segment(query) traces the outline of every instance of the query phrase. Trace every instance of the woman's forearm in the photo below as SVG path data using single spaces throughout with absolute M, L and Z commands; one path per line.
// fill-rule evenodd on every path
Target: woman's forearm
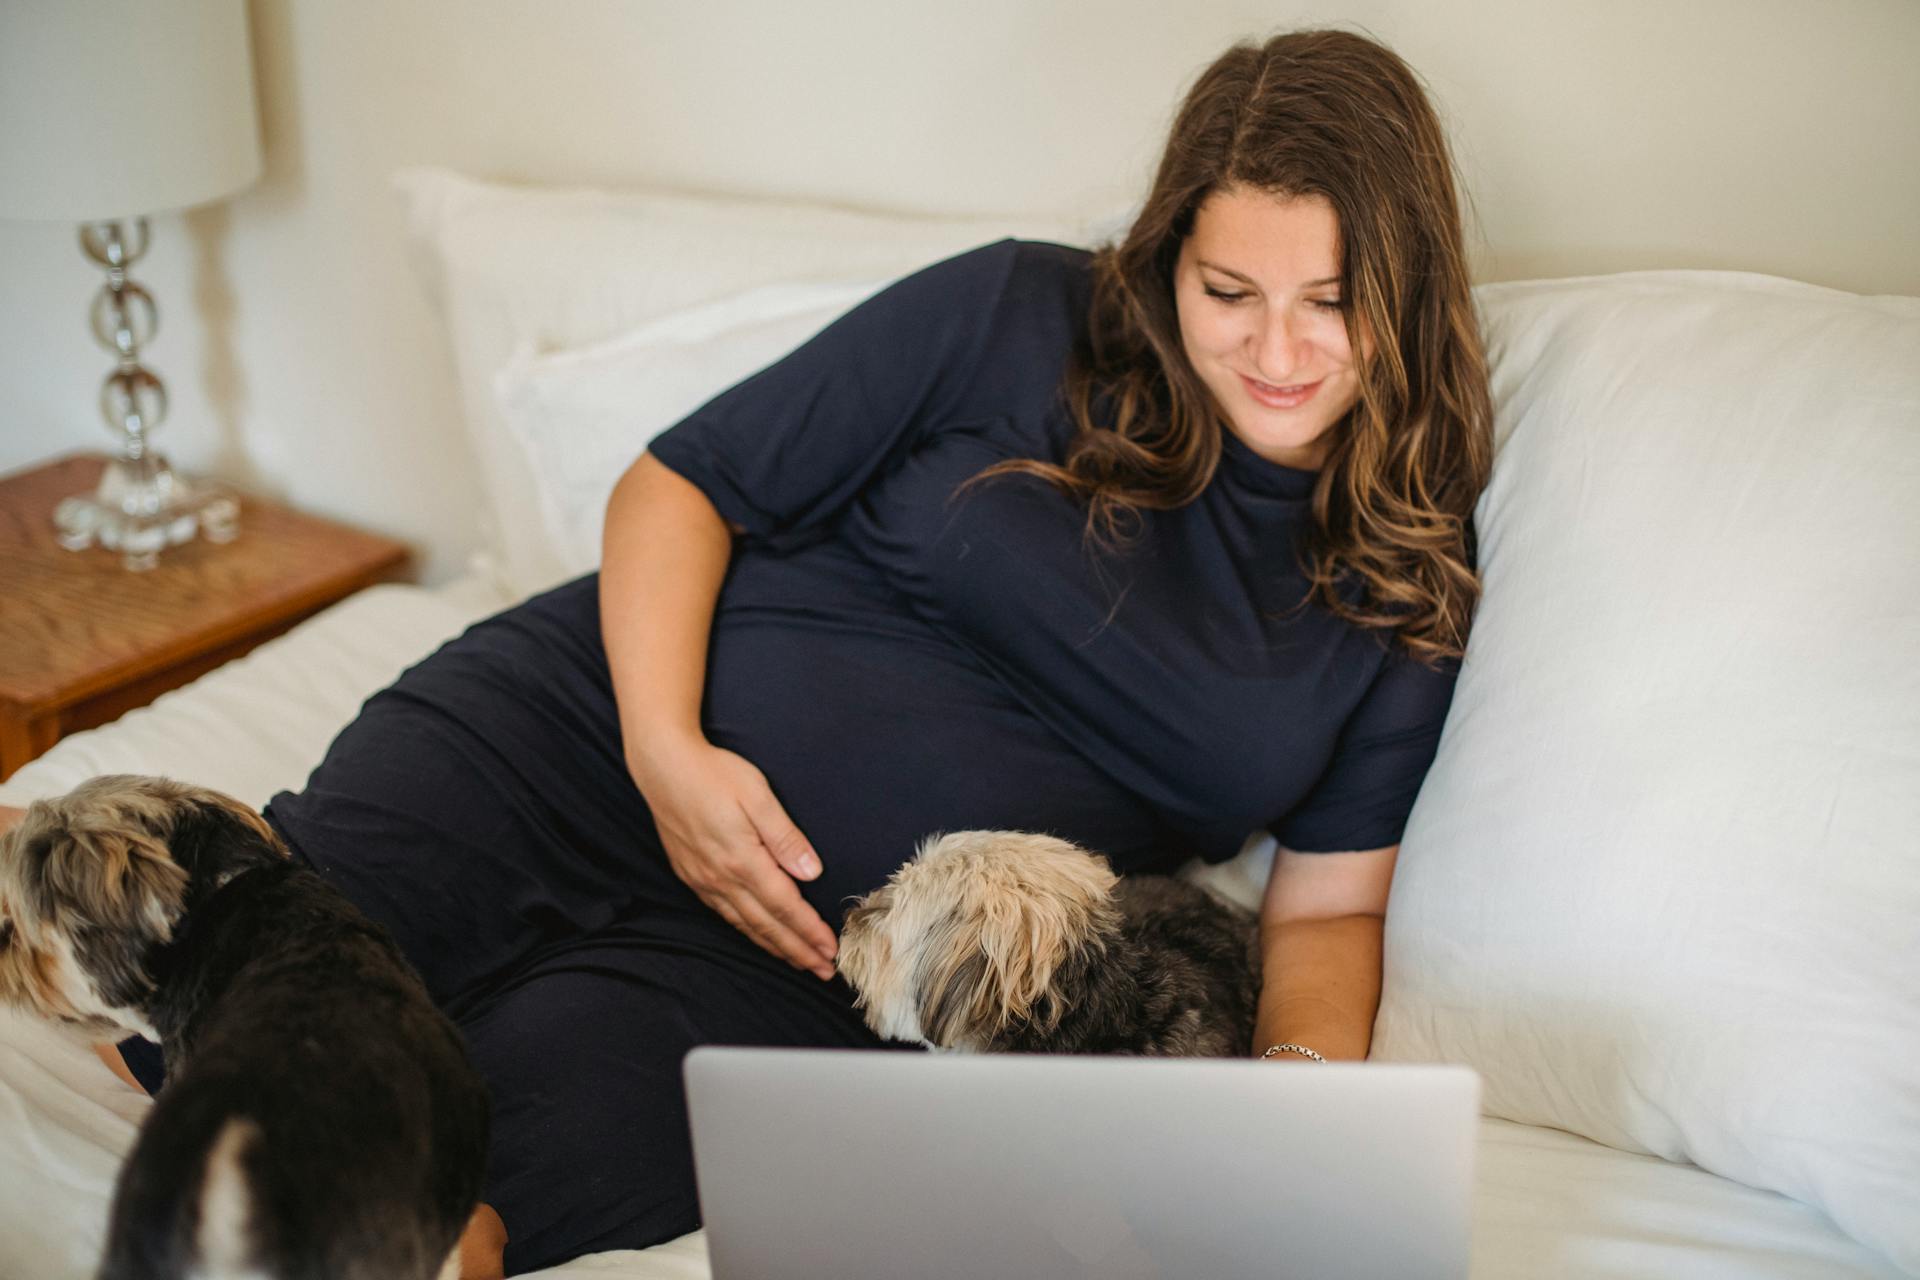
M 1375 915 L 1355 915 L 1324 919 L 1299 919 L 1261 924 L 1263 984 L 1259 1000 L 1254 1048 L 1256 1055 L 1272 1044 L 1290 1042 L 1310 1047 L 1328 1059 L 1363 1060 L 1367 1055 L 1381 988 L 1383 918 Z M 1295 1055 L 1285 1055 L 1296 1061 L 1308 1061 Z
M 700 713 L 712 616 L 731 555 L 732 529 L 697 487 L 650 456 L 644 454 L 618 482 L 607 509 L 599 590 L 602 636 L 608 658 L 628 768 L 637 774 L 645 771 L 650 760 L 701 734 Z

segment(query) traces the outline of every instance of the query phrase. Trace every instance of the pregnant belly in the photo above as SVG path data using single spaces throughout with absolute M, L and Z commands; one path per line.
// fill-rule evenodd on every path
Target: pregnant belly
M 709 738 L 760 767 L 786 811 L 822 856 L 823 874 L 800 890 L 836 931 L 852 898 L 876 888 L 931 834 L 966 829 L 999 828 L 1050 832 L 1114 857 L 1118 865 L 1152 861 L 1158 832 L 1153 814 L 1012 698 L 964 652 L 910 619 L 805 616 L 780 609 L 732 608 L 717 616 L 711 649 L 705 719 Z

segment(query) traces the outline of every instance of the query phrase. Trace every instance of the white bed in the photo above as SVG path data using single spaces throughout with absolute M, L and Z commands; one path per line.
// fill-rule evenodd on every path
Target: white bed
M 1629 1154 L 1554 1130 L 1489 1119 L 1483 1122 L 1476 1203 L 1474 1273 L 1477 1280 L 1626 1277 L 1638 1280 L 1895 1277 L 1900 1274 L 1805 1205 L 1651 1156 Z M 297 786 L 362 700 L 442 641 L 503 603 L 490 584 L 471 578 L 438 590 L 386 585 L 368 590 L 227 667 L 103 729 L 75 735 L 0 786 L 0 803 L 19 804 L 106 772 L 166 772 L 217 787 L 258 805 L 282 788 Z M 10 1280 L 69 1280 L 93 1274 L 114 1174 L 148 1101 L 110 1075 L 86 1049 L 39 1025 L 0 1013 L 0 1275 Z M 541 1275 L 673 1280 L 707 1275 L 704 1238 L 698 1232 L 653 1250 L 595 1255 Z
M 1395 884 L 1376 1057 L 1469 1063 L 1486 1083 L 1475 1206 L 1475 1277 L 1884 1278 L 1920 1272 L 1920 878 L 1910 833 L 1920 826 L 1920 585 L 1910 550 L 1920 544 L 1920 299 L 1868 299 L 1755 275 L 1669 272 L 1484 288 L 1501 457 L 1480 514 L 1487 593 L 1439 755 L 1410 823 Z M 591 516 L 619 458 L 890 275 L 1005 233 L 1082 240 L 1082 228 L 926 220 L 651 194 L 520 191 L 422 171 L 402 179 L 411 227 L 450 332 L 472 446 L 487 483 L 492 541 L 482 572 L 440 588 L 377 587 L 118 723 L 71 738 L 0 786 L 0 803 L 21 804 L 103 772 L 166 772 L 259 802 L 300 783 L 362 699 L 472 620 L 595 562 Z M 0 1280 L 90 1275 L 115 1168 L 145 1104 L 80 1048 L 20 1020 L 0 1017 Z M 699 1233 L 649 1251 L 583 1258 L 548 1275 L 705 1276 Z M 1243 898 L 1256 892 L 1270 848 L 1256 844 L 1209 879 Z M 1275 1196 L 1293 1174 L 1275 1152 Z

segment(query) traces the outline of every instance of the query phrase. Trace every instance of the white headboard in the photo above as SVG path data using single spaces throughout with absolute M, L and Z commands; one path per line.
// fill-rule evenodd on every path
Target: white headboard
M 178 461 L 419 542 L 430 579 L 455 573 L 476 537 L 477 478 L 460 445 L 452 377 L 436 322 L 406 256 L 388 173 L 407 164 L 440 164 L 498 180 L 653 186 L 829 200 L 899 210 L 1085 217 L 1127 205 L 1145 183 L 1173 108 L 1196 72 L 1233 39 L 1300 25 L 1359 26 L 1396 47 L 1426 78 L 1451 129 L 1477 213 L 1476 273 L 1481 281 L 1681 266 L 1759 271 L 1860 292 L 1920 293 L 1920 76 L 1920 5 L 1910 0 L 1555 0 L 1380 0 L 1329 6 L 1230 0 L 973 0 L 965 5 L 895 0 L 404 0 L 258 0 L 252 10 L 268 164 L 263 183 L 222 207 L 155 220 L 156 245 L 136 275 L 160 300 L 162 331 L 144 353 L 172 391 L 173 411 L 158 440 Z M 107 440 L 91 406 L 108 361 L 86 332 L 85 307 L 98 282 L 66 227 L 0 223 L 0 469 Z

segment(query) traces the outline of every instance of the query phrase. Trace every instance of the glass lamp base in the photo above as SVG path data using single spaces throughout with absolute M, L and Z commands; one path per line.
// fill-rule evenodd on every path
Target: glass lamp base
M 143 459 L 114 459 L 108 463 L 96 492 L 62 500 L 53 516 L 60 545 L 74 551 L 97 545 L 122 553 L 124 566 L 133 572 L 157 568 L 160 551 L 200 536 L 217 543 L 230 542 L 239 535 L 239 502 L 237 496 L 221 486 L 189 481 L 173 472 L 162 459 L 150 454 Z

